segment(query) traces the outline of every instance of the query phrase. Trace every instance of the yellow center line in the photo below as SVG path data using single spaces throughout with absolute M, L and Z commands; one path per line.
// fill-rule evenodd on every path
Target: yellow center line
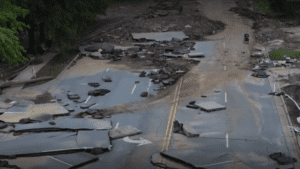
M 173 111 L 176 104 L 171 106 L 171 110 L 169 114 L 168 123 L 167 123 L 165 136 L 163 140 L 163 144 L 162 147 L 161 152 L 165 151 L 166 148 L 165 148 L 167 144 L 168 133 L 171 131 L 171 132 L 174 130 L 170 130 L 173 128 L 170 128 L 170 122 L 172 126 L 173 122 L 172 124 L 173 115 Z M 176 103 L 176 98 L 179 85 L 177 85 L 175 90 L 174 103 Z M 163 163 L 164 164 L 166 162 L 164 158 L 162 160 L 160 157 L 159 162 L 159 163 Z M 159 167 L 157 167 L 157 169 L 161 168 Z
M 172 122 L 175 120 L 177 112 L 177 108 L 179 103 L 179 96 L 182 83 L 183 79 L 182 77 L 180 84 L 180 85 L 178 89 L 176 100 L 174 112 L 171 114 L 173 115 L 172 118 Z M 168 133 L 169 135 L 167 139 L 167 143 L 165 151 L 168 151 L 169 149 L 170 142 L 171 140 L 172 132 L 174 130 L 170 130 L 172 131 L 168 131 L 170 132 Z M 170 129 L 172 129 L 174 125 L 174 123 L 171 123 Z
M 169 131 L 169 126 L 171 122 L 172 118 L 173 110 L 175 105 L 172 105 L 171 110 L 169 114 L 168 122 L 166 128 L 165 136 L 163 141 L 162 150 L 160 151 L 164 151 L 164 146 L 165 148 L 166 141 Z M 178 86 L 177 84 L 175 91 L 174 102 L 175 104 L 176 99 L 176 95 L 178 87 Z

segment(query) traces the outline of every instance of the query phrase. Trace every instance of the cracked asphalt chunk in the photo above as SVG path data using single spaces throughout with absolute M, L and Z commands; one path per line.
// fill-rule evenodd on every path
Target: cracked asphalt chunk
M 114 140 L 115 139 L 122 138 L 127 136 L 131 136 L 139 134 L 143 133 L 142 132 L 142 131 L 134 127 L 130 126 L 123 126 L 125 127 L 120 127 L 117 129 L 113 129 L 109 131 L 109 135 L 110 139 Z
M 111 121 L 105 120 L 85 119 L 76 119 L 66 118 L 62 118 L 60 119 L 52 121 L 56 123 L 57 124 L 53 125 L 49 124 L 49 122 L 34 123 L 28 124 L 16 124 L 15 127 L 15 131 L 18 132 L 22 132 L 29 131 L 27 132 L 36 131 L 49 131 L 54 130 L 52 131 L 63 130 L 71 130 L 90 129 L 90 130 L 97 129 L 110 129 L 112 128 L 111 123 Z
M 109 130 L 94 130 L 92 131 L 78 131 L 77 138 L 77 143 L 79 147 L 88 147 L 101 148 L 105 150 L 110 150 L 112 146 L 110 142 L 109 134 Z
M 76 139 L 76 132 L 49 132 L 45 133 L 37 133 L 26 135 L 21 136 L 13 140 L 10 140 L 1 142 L 1 149 L 0 156 L 7 158 L 10 156 L 19 156 L 31 154 L 42 154 L 46 152 L 61 151 L 63 151 L 73 149 L 81 149 L 77 146 Z

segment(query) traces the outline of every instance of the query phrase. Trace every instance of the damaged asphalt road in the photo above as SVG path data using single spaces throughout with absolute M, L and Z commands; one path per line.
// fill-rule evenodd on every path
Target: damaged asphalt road
M 79 50 L 84 57 L 69 72 L 68 76 L 61 81 L 52 95 L 55 99 L 52 104 L 30 105 L 30 102 L 7 103 L 2 105 L 3 111 L 0 127 L 2 148 L 0 154 L 1 159 L 0 163 L 7 167 L 15 165 L 24 168 L 79 168 L 85 169 L 94 168 L 153 168 L 159 167 L 191 168 L 275 168 L 279 165 L 291 168 L 294 161 L 294 150 L 288 148 L 284 133 L 277 114 L 273 96 L 267 94 L 271 92 L 268 76 L 262 69 L 272 65 L 270 62 L 259 63 L 259 70 L 254 70 L 256 74 L 251 76 L 252 72 L 235 69 L 230 63 L 249 55 L 242 43 L 244 33 L 249 33 L 251 42 L 252 33 L 246 32 L 246 27 L 237 30 L 245 31 L 237 33 L 233 28 L 239 28 L 237 22 L 232 22 L 224 35 L 233 39 L 237 36 L 242 38 L 226 44 L 229 49 L 217 49 L 222 42 L 220 37 L 213 38 L 209 41 L 189 41 L 194 38 L 182 31 L 170 33 L 149 33 L 152 31 L 142 31 L 146 33 L 130 33 L 135 43 L 119 46 L 105 39 L 98 43 L 93 43 L 82 45 Z M 226 6 L 223 1 L 216 0 L 204 2 L 206 6 L 205 13 L 220 4 Z M 166 17 L 172 15 L 171 12 L 157 11 L 153 17 Z M 184 24 L 184 30 L 194 29 L 194 25 Z M 152 99 L 167 91 L 169 95 L 158 99 Z M 110 35 L 117 41 L 125 38 Z M 42 111 L 41 106 L 50 108 Z M 33 162 L 34 166 L 27 163 L 25 161 Z M 132 64 L 126 69 L 122 66 Z M 279 157 L 275 152 L 282 152 Z M 225 59 L 222 52 L 227 53 Z M 163 32 L 168 32 L 165 27 Z M 191 84 L 196 84 L 192 89 Z M 103 63 L 107 65 L 101 67 Z M 23 117 L 18 118 L 13 115 Z

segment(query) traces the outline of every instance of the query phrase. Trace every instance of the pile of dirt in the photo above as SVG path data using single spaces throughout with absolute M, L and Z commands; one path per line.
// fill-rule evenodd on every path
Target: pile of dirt
M 133 20 L 128 17 L 123 19 L 129 19 L 128 23 L 121 25 L 115 25 L 105 32 L 103 34 L 100 38 L 107 42 L 121 44 L 125 41 L 132 41 L 131 34 L 132 33 L 160 32 L 165 31 L 182 31 L 188 36 L 190 40 L 203 40 L 204 35 L 211 35 L 215 32 L 221 31 L 225 29 L 225 24 L 219 21 L 215 21 L 203 16 L 198 12 L 198 1 L 186 1 L 179 0 L 172 2 L 164 2 L 160 1 L 156 3 L 151 5 L 146 3 L 138 8 L 141 10 L 137 11 L 133 10 L 130 15 L 136 15 Z M 123 5 L 118 11 L 113 12 L 109 9 L 109 15 L 114 16 L 116 12 L 123 13 L 128 10 L 128 6 Z M 142 14 L 138 11 L 145 11 Z

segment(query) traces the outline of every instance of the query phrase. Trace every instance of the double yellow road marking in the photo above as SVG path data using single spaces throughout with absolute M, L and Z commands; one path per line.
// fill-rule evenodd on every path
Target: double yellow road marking
M 175 90 L 174 103 L 176 103 L 172 105 L 168 120 L 168 121 L 166 129 L 165 138 L 164 136 L 161 152 L 168 151 L 169 149 L 169 145 L 170 143 L 173 130 L 174 121 L 176 117 L 178 104 L 179 102 L 179 96 L 181 87 L 183 80 L 183 76 L 180 81 L 179 85 L 177 85 Z M 165 159 L 159 159 L 159 163 L 165 163 Z

